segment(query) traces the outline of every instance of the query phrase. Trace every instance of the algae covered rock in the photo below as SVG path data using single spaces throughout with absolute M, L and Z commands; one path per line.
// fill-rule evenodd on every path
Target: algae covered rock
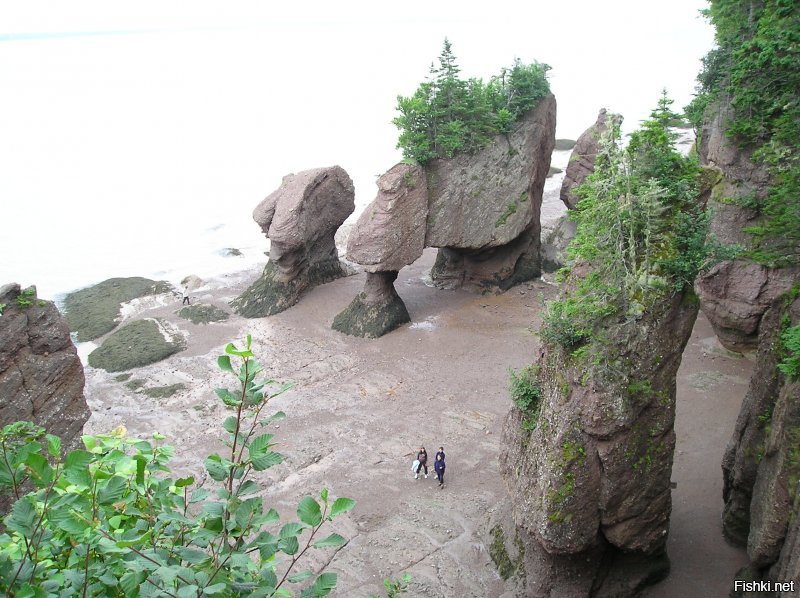
M 229 318 L 230 314 L 224 310 L 214 305 L 191 305 L 178 310 L 177 315 L 182 318 L 190 321 L 195 324 L 205 324 L 213 322 L 223 321 Z
M 236 312 L 246 317 L 261 317 L 279 313 L 294 304 L 307 289 L 346 275 L 347 271 L 340 263 L 334 237 L 337 230 L 354 209 L 354 186 L 348 174 L 339 166 L 308 170 L 285 176 L 280 187 L 260 203 L 254 211 L 253 217 L 270 241 L 270 259 L 260 279 L 230 303 Z
M 393 282 L 397 278 L 398 272 L 388 272 L 368 273 L 364 291 L 355 298 L 348 307 L 336 316 L 332 324 L 332 329 L 354 336 L 377 338 L 410 321 L 410 317 L 406 308 L 393 286 Z
M 76 337 L 79 342 L 94 340 L 115 328 L 119 319 L 121 304 L 130 300 L 149 295 L 155 295 L 171 291 L 172 287 L 166 281 L 156 281 L 141 277 L 129 277 L 127 278 L 112 278 L 92 286 L 68 294 L 64 301 L 64 308 L 67 321 L 71 330 L 76 333 Z
M 183 336 L 169 323 L 160 319 L 146 318 L 124 326 L 110 335 L 101 346 L 90 353 L 87 360 L 91 367 L 103 369 L 109 372 L 117 372 L 147 365 L 160 361 L 184 349 L 186 345 Z

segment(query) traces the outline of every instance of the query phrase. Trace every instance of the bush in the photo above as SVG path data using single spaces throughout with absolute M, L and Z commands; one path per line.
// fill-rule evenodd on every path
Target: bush
M 282 462 L 282 456 L 274 450 L 273 435 L 260 430 L 284 415 L 280 412 L 262 417 L 270 400 L 288 389 L 286 385 L 270 393 L 273 380 L 256 380 L 263 370 L 253 357 L 249 336 L 242 351 L 230 343 L 218 360 L 219 367 L 239 379 L 236 390 L 216 389 L 217 396 L 234 413 L 224 420 L 226 453 L 207 456 L 204 464 L 213 488 L 195 487 L 194 476 L 174 479 L 168 463 L 175 449 L 162 444 L 163 436 L 154 433 L 152 441 L 127 437 L 123 426 L 109 434 L 82 437 L 85 448 L 62 456 L 60 440 L 27 421 L 6 426 L 0 434 L 0 487 L 16 498 L 0 538 L 0 590 L 10 596 L 252 596 L 291 595 L 287 586 L 302 587 L 301 596 L 326 596 L 336 585 L 336 574 L 297 570 L 307 550 L 342 547 L 347 541 L 337 533 L 320 534 L 326 524 L 354 507 L 353 499 L 331 497 L 324 488 L 317 497 L 305 496 L 298 502 L 297 519 L 282 524 L 277 510 L 265 507 L 257 474 Z
M 542 393 L 537 380 L 539 366 L 531 365 L 523 368 L 517 373 L 509 368 L 509 390 L 513 403 L 521 412 L 523 416 L 522 427 L 527 430 L 531 430 L 535 428 L 539 416 Z
M 782 372 L 792 381 L 800 380 L 800 325 L 796 325 L 785 330 L 781 336 L 781 345 L 786 355 L 778 365 L 778 369 Z

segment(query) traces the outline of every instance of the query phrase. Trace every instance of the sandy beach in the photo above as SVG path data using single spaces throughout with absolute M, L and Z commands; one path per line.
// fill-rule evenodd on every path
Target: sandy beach
M 290 516 L 298 500 L 327 486 L 333 495 L 355 498 L 357 507 L 333 529 L 351 541 L 337 552 L 319 552 L 313 564 L 339 573 L 337 596 L 365 597 L 382 591 L 384 578 L 412 575 L 408 596 L 493 597 L 517 595 L 515 581 L 503 582 L 488 554 L 492 522 L 507 515 L 506 489 L 498 470 L 502 422 L 511 405 L 507 390 L 508 370 L 530 364 L 538 346 L 537 330 L 543 302 L 555 296 L 558 288 L 541 280 L 516 287 L 500 296 L 480 296 L 461 291 L 440 291 L 425 282 L 436 253 L 429 248 L 420 260 L 401 271 L 395 287 L 407 306 L 413 322 L 377 340 L 348 337 L 331 330 L 330 322 L 363 287 L 363 272 L 311 290 L 295 307 L 270 318 L 246 320 L 234 315 L 224 322 L 197 326 L 178 317 L 180 298 L 145 299 L 126 308 L 124 318 L 162 317 L 177 325 L 186 335 L 189 348 L 163 362 L 134 370 L 129 381 L 121 382 L 105 371 L 86 368 L 86 395 L 93 413 L 85 432 L 104 432 L 124 423 L 129 433 L 144 437 L 158 430 L 177 448 L 176 468 L 202 479 L 204 456 L 219 449 L 225 411 L 212 389 L 233 384 L 215 366 L 224 345 L 252 333 L 254 350 L 270 377 L 296 386 L 272 402 L 270 412 L 282 410 L 288 415 L 274 431 L 286 462 L 266 472 L 267 504 Z M 720 348 L 706 319 L 700 314 L 679 371 L 672 523 L 669 542 L 671 577 L 646 592 L 649 597 L 728 595 L 735 571 L 747 562 L 744 551 L 727 546 L 721 534 L 722 482 L 720 462 L 746 389 L 752 362 Z M 252 272 L 220 279 L 192 294 L 192 302 L 224 307 L 260 273 Z M 432 455 L 441 444 L 447 453 L 446 487 L 440 490 L 432 475 L 415 481 L 409 467 L 420 444 Z M 166 399 L 153 399 L 125 385 L 140 378 L 146 388 L 182 382 L 187 388 Z

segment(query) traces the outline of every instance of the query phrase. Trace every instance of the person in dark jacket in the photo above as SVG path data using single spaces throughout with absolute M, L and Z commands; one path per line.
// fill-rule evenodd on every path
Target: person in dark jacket
M 427 460 L 427 453 L 423 445 L 419 450 L 417 457 L 419 464 L 415 473 L 415 479 L 418 479 L 420 470 L 424 468 L 424 475 L 427 480 L 428 475 Z
M 436 459 L 434 465 L 434 467 L 439 484 L 439 489 L 443 488 L 444 484 L 445 463 L 444 458 L 444 453 L 439 451 L 436 455 Z
M 445 453 L 443 447 L 440 446 L 438 451 L 435 456 L 435 461 L 439 459 L 440 454 L 443 461 L 445 460 Z

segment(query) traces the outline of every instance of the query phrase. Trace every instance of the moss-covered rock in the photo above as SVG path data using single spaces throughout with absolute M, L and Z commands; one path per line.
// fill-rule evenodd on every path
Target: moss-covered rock
M 380 337 L 401 325 L 410 321 L 410 317 L 404 304 L 399 297 L 387 304 L 370 305 L 365 302 L 366 294 L 361 292 L 351 303 L 348 307 L 336 316 L 332 324 L 333 329 L 349 335 L 356 336 L 374 338 Z
M 230 314 L 224 310 L 214 305 L 192 305 L 183 308 L 177 312 L 178 317 L 189 320 L 195 324 L 204 324 L 221 321 L 228 319 Z
M 176 383 L 176 384 L 154 387 L 144 389 L 142 393 L 151 398 L 159 399 L 168 398 L 187 387 L 182 383 Z
M 166 281 L 156 281 L 141 277 L 109 279 L 90 287 L 68 294 L 64 301 L 65 314 L 70 329 L 75 333 L 79 342 L 94 340 L 115 328 L 120 314 L 121 303 L 140 297 L 168 292 L 173 289 Z
M 260 278 L 243 293 L 229 304 L 241 316 L 249 318 L 265 317 L 279 313 L 294 305 L 305 290 L 309 288 L 335 279 L 347 275 L 338 259 L 332 259 L 313 263 L 296 277 L 286 281 L 280 271 L 272 261 L 268 262 Z
M 143 319 L 124 326 L 109 336 L 100 347 L 91 352 L 88 357 L 88 362 L 91 367 L 100 368 L 110 372 L 117 372 L 151 364 L 166 358 L 185 348 L 185 341 L 178 331 L 173 329 L 167 322 L 159 319 Z

